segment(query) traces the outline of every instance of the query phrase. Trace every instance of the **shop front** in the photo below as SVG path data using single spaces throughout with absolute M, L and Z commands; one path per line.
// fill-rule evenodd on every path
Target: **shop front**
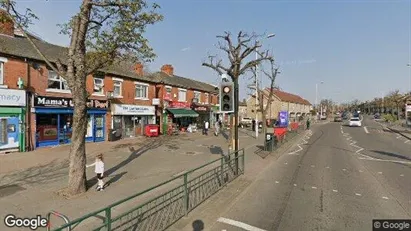
M 152 124 L 156 124 L 155 107 L 153 106 L 130 105 L 124 104 L 112 104 L 111 110 L 112 114 L 112 129 L 120 132 L 122 138 L 131 137 L 135 137 L 139 135 L 144 135 L 144 129 L 145 125 Z
M 33 104 L 35 117 L 34 125 L 36 129 L 36 147 L 54 146 L 62 144 L 66 144 L 71 142 L 73 114 L 73 102 L 71 98 L 40 96 L 35 96 Z M 89 99 L 87 103 L 87 118 L 88 122 L 87 126 L 87 130 L 85 138 L 86 142 L 100 142 L 105 140 L 105 123 L 108 106 L 108 102 L 104 100 L 99 100 Z
M 25 129 L 26 97 L 26 93 L 24 90 L 4 89 L 0 89 L 0 153 L 17 152 L 17 151 L 24 152 L 25 150 Z
M 198 126 L 197 125 L 197 117 L 200 115 L 194 111 L 190 108 L 191 104 L 184 102 L 180 102 L 170 101 L 167 105 L 167 109 L 165 110 L 165 114 L 163 117 L 163 126 L 164 126 L 169 129 L 169 128 L 174 125 L 178 127 L 177 128 L 181 129 L 185 129 L 186 128 L 190 125 L 194 127 Z
M 191 106 L 192 110 L 199 114 L 196 120 L 197 124 L 202 126 L 198 126 L 201 128 L 203 127 L 205 121 L 208 121 L 211 126 L 215 125 L 214 124 L 213 120 L 209 120 L 211 119 L 210 113 L 211 111 L 209 106 L 193 103 Z

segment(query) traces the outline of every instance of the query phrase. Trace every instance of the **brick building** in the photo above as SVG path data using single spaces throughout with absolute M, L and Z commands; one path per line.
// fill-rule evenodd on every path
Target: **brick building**
M 107 68 L 87 77 L 86 86 L 89 93 L 88 112 L 87 110 L 88 123 L 87 134 L 85 138 L 87 142 L 96 142 L 108 140 L 110 131 L 115 131 L 116 139 L 143 135 L 145 124 L 159 124 L 162 132 L 167 128 L 169 123 L 177 122 L 186 127 L 188 121 L 192 123 L 207 119 L 212 115 L 213 105 L 217 104 L 217 92 L 214 87 L 208 84 L 175 75 L 172 65 L 164 65 L 157 73 L 145 73 L 141 64 L 137 63 L 124 63 Z M 33 150 L 37 147 L 58 145 L 70 142 L 73 106 L 71 93 L 64 79 L 49 68 L 29 42 L 27 38 L 17 31 L 11 23 L 6 21 L 0 25 L 0 152 Z M 44 55 L 52 62 L 67 57 L 67 48 L 48 43 L 34 36 L 29 35 Z

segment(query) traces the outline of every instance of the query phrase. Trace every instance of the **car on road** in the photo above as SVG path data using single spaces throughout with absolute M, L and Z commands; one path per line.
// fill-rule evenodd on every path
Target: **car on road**
M 342 122 L 343 120 L 341 116 L 335 116 L 334 118 L 334 122 Z
M 374 114 L 374 119 L 381 119 L 381 115 L 379 113 L 375 113 L 377 114 Z
M 254 121 L 250 118 L 241 118 L 240 122 L 239 123 L 239 127 L 243 128 L 246 127 L 250 127 L 252 125 L 252 121 Z
M 349 122 L 349 126 L 352 127 L 360 127 L 362 126 L 361 121 L 359 117 L 352 117 Z

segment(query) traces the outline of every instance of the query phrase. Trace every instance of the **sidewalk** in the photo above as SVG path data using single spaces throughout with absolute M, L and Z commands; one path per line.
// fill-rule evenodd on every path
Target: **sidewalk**
M 405 123 L 401 122 L 393 123 L 389 123 L 384 121 L 380 121 L 382 122 L 379 122 L 382 126 L 387 128 L 388 129 L 392 131 L 400 134 L 406 138 L 411 140 L 411 127 L 405 125 Z
M 215 159 L 220 158 L 222 153 L 227 151 L 227 140 L 221 135 L 215 138 L 210 131 L 209 137 L 196 133 L 170 137 L 147 138 L 141 137 L 113 142 L 87 144 L 87 155 L 88 163 L 93 161 L 95 154 L 104 152 L 107 176 L 105 180 L 111 182 L 110 186 L 103 192 L 96 192 L 93 187 L 87 192 L 75 198 L 68 200 L 58 196 L 55 192 L 66 186 L 68 171 L 68 155 L 69 147 L 65 146 L 37 150 L 33 152 L 23 153 L 16 153 L 0 156 L 0 205 L 1 209 L 0 216 L 3 220 L 6 214 L 13 214 L 19 217 L 34 217 L 39 214 L 43 216 L 52 209 L 74 219 L 106 206 L 126 197 L 169 179 L 181 172 L 201 165 Z M 257 140 L 242 130 L 240 134 L 240 148 L 250 149 L 262 143 L 262 136 Z M 246 151 L 246 160 L 248 161 L 259 157 L 250 152 Z M 89 180 L 94 177 L 94 169 L 90 168 L 86 172 Z M 3 222 L 0 226 L 0 230 L 5 230 Z

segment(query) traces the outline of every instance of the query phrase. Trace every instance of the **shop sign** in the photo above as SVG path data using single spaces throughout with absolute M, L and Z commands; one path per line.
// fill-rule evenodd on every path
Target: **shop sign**
M 158 98 L 153 98 L 152 101 L 152 105 L 160 105 L 160 99 Z
M 198 105 L 192 105 L 192 109 L 195 111 L 203 112 L 207 112 L 210 111 L 210 108 L 206 106 Z
M 169 108 L 190 108 L 190 103 L 185 102 L 181 102 L 173 101 L 169 103 Z
M 0 89 L 0 106 L 26 106 L 26 93 L 24 90 L 4 89 Z
M 169 92 L 165 91 L 163 97 L 164 100 L 172 100 L 172 96 L 171 92 Z
M 153 106 L 145 106 L 135 105 L 117 104 L 113 104 L 112 109 L 113 114 L 118 115 L 155 115 L 155 107 Z
M 34 107 L 74 107 L 74 104 L 73 99 L 69 98 L 55 97 L 39 96 L 35 96 L 34 99 Z M 92 108 L 107 109 L 108 107 L 108 101 L 104 100 L 100 100 L 90 99 L 87 102 L 87 106 L 88 108 Z

